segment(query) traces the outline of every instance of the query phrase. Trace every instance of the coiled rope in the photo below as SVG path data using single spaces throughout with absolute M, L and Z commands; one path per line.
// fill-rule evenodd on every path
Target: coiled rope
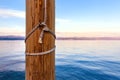
M 28 39 L 38 28 L 43 27 L 42 32 L 40 34 L 38 42 L 41 44 L 42 44 L 43 36 L 44 36 L 44 32 L 48 32 L 53 35 L 53 36 L 56 40 L 56 36 L 55 33 L 51 31 L 48 27 L 46 23 L 47 19 L 47 0 L 43 0 L 45 1 L 44 4 L 44 8 L 45 6 L 44 11 L 44 18 L 43 22 L 40 23 L 33 28 L 27 35 L 25 39 L 25 43 Z M 55 49 L 55 45 L 53 48 L 47 51 L 38 53 L 26 53 L 27 56 L 32 56 L 43 55 L 53 52 Z

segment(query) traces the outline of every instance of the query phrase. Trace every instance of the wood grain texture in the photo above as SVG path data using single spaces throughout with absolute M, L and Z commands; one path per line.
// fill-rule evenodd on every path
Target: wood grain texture
M 52 53 L 40 56 L 26 56 L 26 80 L 55 80 L 55 52 L 52 52 Z M 40 22 L 42 22 L 44 17 L 44 0 L 26 0 L 26 35 Z M 40 33 L 43 28 L 39 28 L 41 29 L 37 29 L 29 38 L 26 42 L 26 53 L 34 53 L 43 52 L 49 50 L 54 47 L 55 43 L 55 41 L 51 34 L 46 32 L 45 32 L 43 40 L 43 44 L 39 44 L 38 41 Z M 55 1 L 53 0 L 47 0 L 47 24 L 50 29 L 54 32 L 55 32 Z

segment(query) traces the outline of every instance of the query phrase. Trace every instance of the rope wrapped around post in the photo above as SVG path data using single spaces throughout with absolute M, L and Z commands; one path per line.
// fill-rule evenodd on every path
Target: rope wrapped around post
M 54 32 L 49 29 L 46 23 L 47 17 L 47 9 L 46 11 L 47 7 L 47 0 L 45 0 L 44 5 L 45 9 L 44 7 L 45 11 L 44 9 L 44 21 L 35 26 L 32 30 L 33 31 L 30 31 L 27 35 L 25 39 L 25 43 L 28 39 L 38 28 L 43 27 L 41 34 L 40 34 L 38 42 L 41 44 L 42 44 L 43 37 L 45 32 L 48 32 L 53 35 L 53 36 L 56 40 L 56 36 Z M 38 53 L 26 53 L 27 56 L 34 56 L 47 54 L 53 52 L 55 50 L 56 46 L 53 47 L 53 48 L 47 51 Z
M 34 31 L 38 29 L 40 27 L 44 27 L 42 30 L 41 34 L 40 34 L 38 42 L 41 44 L 42 44 L 42 40 L 44 35 L 44 32 L 48 32 L 52 34 L 55 39 L 56 39 L 56 35 L 53 33 L 55 32 L 53 32 L 49 29 L 45 23 L 41 23 L 41 24 L 36 25 L 36 27 L 32 29 L 33 30 L 29 32 L 25 39 L 25 43 L 32 34 L 33 32 L 34 34 Z M 55 47 L 47 51 L 38 53 L 29 53 L 31 54 L 27 53 L 25 54 L 29 56 L 42 55 L 47 54 L 53 52 L 55 50 L 56 46 Z

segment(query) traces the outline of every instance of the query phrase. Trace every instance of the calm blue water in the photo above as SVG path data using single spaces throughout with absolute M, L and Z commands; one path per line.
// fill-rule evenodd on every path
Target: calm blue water
M 120 80 L 120 41 L 56 41 L 57 48 L 56 51 L 56 80 Z M 24 41 L 0 41 L 0 80 L 25 80 L 25 59 L 24 52 L 25 48 L 24 45 Z

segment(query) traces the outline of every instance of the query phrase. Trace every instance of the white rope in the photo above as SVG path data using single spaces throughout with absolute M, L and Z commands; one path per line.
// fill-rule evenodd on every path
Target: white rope
M 27 56 L 33 56 L 44 55 L 52 52 L 55 51 L 56 45 L 55 47 L 47 51 L 38 53 L 26 53 Z
M 44 32 L 48 32 L 52 34 L 55 39 L 56 39 L 56 34 L 55 36 L 54 32 L 51 31 L 47 26 L 47 24 L 43 29 L 40 35 L 39 42 L 40 43 L 42 43 L 43 35 L 44 37 Z
M 44 23 L 40 23 L 34 27 L 27 35 L 25 39 L 25 43 L 26 42 L 28 38 L 32 35 L 33 32 L 39 28 L 39 27 L 47 25 Z
M 41 23 L 40 23 L 33 28 L 32 31 L 30 31 L 27 35 L 25 39 L 25 43 L 28 39 L 35 31 L 36 30 L 40 27 L 44 27 L 42 30 L 42 31 L 39 37 L 39 41 L 38 42 L 42 44 L 42 40 L 44 35 L 44 32 L 48 32 L 52 34 L 55 39 L 56 39 L 56 37 L 55 33 L 51 31 L 48 27 L 46 23 L 47 19 L 47 0 L 45 0 L 44 5 L 44 21 Z M 30 56 L 34 56 L 47 54 L 53 52 L 54 51 L 56 47 L 53 48 L 47 51 L 38 53 L 26 53 L 26 55 Z

